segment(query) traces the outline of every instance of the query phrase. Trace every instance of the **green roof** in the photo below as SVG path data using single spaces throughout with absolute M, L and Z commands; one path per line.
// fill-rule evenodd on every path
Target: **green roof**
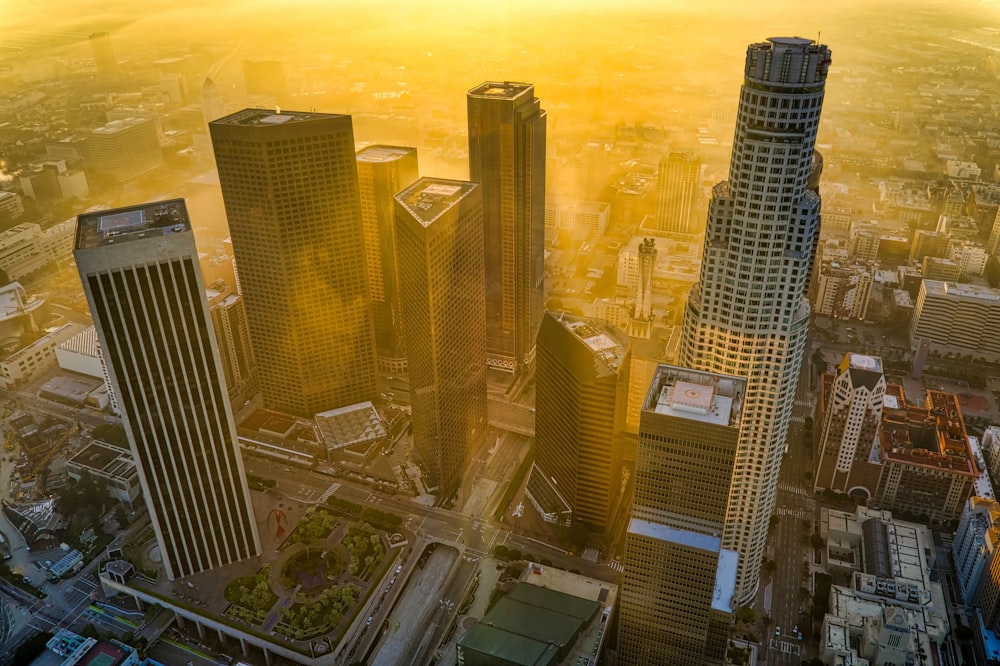
M 482 623 L 478 623 L 471 626 L 458 641 L 457 651 L 464 656 L 463 662 L 470 666 L 498 666 L 505 665 L 530 666 L 546 666 L 557 663 L 557 651 L 555 647 L 542 642 L 521 636 Z
M 580 619 L 552 610 L 523 603 L 508 596 L 500 600 L 481 622 L 526 637 L 545 643 L 551 643 L 559 647 L 572 645 L 581 624 Z
M 595 601 L 585 599 L 528 583 L 520 583 L 506 597 L 530 605 L 551 610 L 577 618 L 582 623 L 588 623 L 601 606 Z

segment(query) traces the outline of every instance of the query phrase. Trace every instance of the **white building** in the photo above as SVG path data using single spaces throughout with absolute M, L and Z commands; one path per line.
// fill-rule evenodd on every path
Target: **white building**
M 860 264 L 848 265 L 830 264 L 821 268 L 819 278 L 818 292 L 815 305 L 817 314 L 826 315 L 839 319 L 863 320 L 867 317 L 867 313 L 874 276 L 873 265 Z
M 1000 328 L 1000 291 L 982 286 L 930 280 L 924 279 L 921 284 L 916 303 L 910 331 L 911 341 L 926 340 L 931 351 L 994 359 L 1000 358 L 1000 337 L 996 333 Z
M 21 281 L 27 279 L 53 262 L 58 263 L 68 261 L 72 256 L 72 246 L 75 228 L 75 221 L 67 221 L 55 225 L 43 231 L 39 225 L 32 223 L 23 223 L 15 226 L 0 234 L 0 269 L 4 270 L 12 281 Z
M 957 263 L 963 276 L 982 276 L 985 270 L 989 256 L 986 249 L 970 241 L 952 241 L 949 245 L 948 258 Z
M 13 391 L 40 374 L 56 367 L 55 348 L 84 329 L 80 324 L 68 323 L 49 331 L 44 336 L 0 359 L 0 388 Z
M 100 345 L 95 327 L 91 325 L 58 346 L 55 351 L 58 364 L 61 369 L 91 377 L 104 381 L 108 397 L 110 411 L 115 414 L 120 414 L 118 402 L 110 382 L 106 365 L 100 349 Z
M 680 364 L 694 369 L 740 376 L 747 380 L 747 400 L 722 547 L 739 553 L 737 603 L 744 604 L 755 596 L 778 484 L 778 475 L 809 328 L 810 306 L 805 296 L 820 228 L 820 198 L 808 188 L 830 54 L 828 47 L 803 38 L 774 38 L 748 47 L 728 181 L 715 185 L 710 203 L 699 282 L 691 289 L 684 318 Z
M 610 212 L 610 204 L 605 202 L 556 197 L 546 198 L 544 217 L 546 232 L 568 231 L 578 238 L 597 238 L 604 234 L 607 228 Z
M 114 120 L 91 131 L 87 137 L 88 159 L 89 166 L 95 171 L 108 175 L 120 184 L 162 166 L 164 162 L 156 127 L 152 120 L 144 118 L 126 118 L 119 120 Z
M 979 181 L 981 174 L 981 168 L 974 162 L 965 162 L 953 160 L 946 161 L 946 169 L 949 178 L 953 178 L 961 180 L 968 180 Z

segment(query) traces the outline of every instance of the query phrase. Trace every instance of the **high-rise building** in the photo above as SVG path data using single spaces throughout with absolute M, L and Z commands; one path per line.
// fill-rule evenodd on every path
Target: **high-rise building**
M 877 448 L 886 383 L 880 358 L 848 352 L 836 369 L 835 375 L 825 376 L 821 394 L 821 427 L 814 490 L 829 489 L 846 494 L 863 489 L 865 499 L 871 497 L 877 488 L 882 469 Z M 872 459 L 873 449 L 876 457 Z
M 98 80 L 106 82 L 112 82 L 120 79 L 120 72 L 109 32 L 96 32 L 88 36 L 94 60 Z
M 364 148 L 357 153 L 358 173 L 361 207 L 364 230 L 369 292 L 372 304 L 379 369 L 384 372 L 394 373 L 406 371 L 406 360 L 399 294 L 399 282 L 396 252 L 394 213 L 394 195 L 413 183 L 419 177 L 416 148 L 375 145 Z
M 376 356 L 365 260 L 363 230 L 351 118 L 346 115 L 247 109 L 211 122 L 210 127 L 228 221 L 261 389 L 267 407 L 287 413 L 304 416 L 373 399 L 376 393 Z
M 631 362 L 629 338 L 603 321 L 548 312 L 544 316 L 537 340 L 535 426 L 535 473 L 551 487 L 550 494 L 561 497 L 572 513 L 572 519 L 586 524 L 599 531 L 611 530 L 620 505 L 622 490 L 622 434 L 624 430 Z
M 652 291 L 654 267 L 656 263 L 657 251 L 654 238 L 645 238 L 638 248 L 638 282 L 630 320 L 629 333 L 632 337 L 645 339 L 649 339 L 653 323 L 652 306 L 653 295 Z
M 209 316 L 194 238 L 183 200 L 178 199 L 79 215 L 74 254 L 116 396 L 168 578 L 176 579 L 261 554 L 260 545 L 217 347 Z
M 544 309 L 544 280 L 543 251 L 544 237 L 546 114 L 530 83 L 486 82 L 467 92 L 470 179 L 482 187 L 487 327 L 487 361 L 490 367 L 509 372 L 515 372 L 532 362 L 536 337 Z
M 233 288 L 223 284 L 219 287 L 208 289 L 206 293 L 211 318 L 219 350 L 219 356 L 227 389 L 233 408 L 237 409 L 256 394 L 258 388 L 243 299 Z
M 780 37 L 748 47 L 728 181 L 715 185 L 710 205 L 699 281 L 692 287 L 685 313 L 680 359 L 683 366 L 746 377 L 748 383 L 739 458 L 732 486 L 723 545 L 739 553 L 738 599 L 741 604 L 751 599 L 756 591 L 794 397 L 808 333 L 810 310 L 806 296 L 819 230 L 820 198 L 808 187 L 830 53 L 829 49 L 808 39 Z
M 723 534 L 742 422 L 746 412 L 746 379 L 660 364 L 656 370 L 641 411 L 631 520 L 626 535 L 619 624 L 618 655 L 622 665 L 661 664 L 678 665 L 724 663 L 735 604 L 738 554 L 723 547 Z
M 671 152 L 660 160 L 658 171 L 658 204 L 656 218 L 656 225 L 659 230 L 668 232 L 691 233 L 692 217 L 700 188 L 701 172 L 701 161 L 695 154 L 687 152 Z
M 483 281 L 483 215 L 480 188 L 476 183 L 423 177 L 395 196 L 397 257 L 400 273 L 400 291 L 409 357 L 409 373 L 414 443 L 443 503 L 459 488 L 473 453 L 484 438 L 487 427 L 485 304 Z
M 815 307 L 816 313 L 844 320 L 862 320 L 866 319 L 874 278 L 874 268 L 871 264 L 857 263 L 849 265 L 840 265 L 834 262 L 823 266 L 820 270 Z

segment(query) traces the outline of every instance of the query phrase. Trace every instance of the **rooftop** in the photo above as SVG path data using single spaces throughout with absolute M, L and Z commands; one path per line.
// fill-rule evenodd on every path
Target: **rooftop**
M 392 146 L 384 145 L 373 145 L 364 148 L 357 152 L 356 159 L 362 162 L 373 162 L 378 163 L 391 162 L 416 151 L 416 149 L 411 147 Z
M 921 407 L 907 403 L 902 385 L 888 384 L 883 402 L 882 426 L 879 433 L 882 459 L 934 468 L 972 476 L 977 476 L 961 410 L 956 395 L 937 391 L 928 391 L 925 406 Z
M 487 81 L 468 91 L 468 95 L 472 97 L 483 98 L 490 98 L 513 99 L 527 92 L 533 96 L 533 85 L 528 83 L 512 82 L 508 81 L 500 82 Z
M 617 371 L 630 348 L 629 341 L 625 335 L 601 320 L 577 317 L 570 315 L 561 314 L 555 318 L 562 326 L 570 332 L 588 348 L 596 361 L 602 363 L 612 370 Z
M 629 523 L 628 532 L 649 538 L 710 552 L 721 552 L 721 539 L 715 536 L 674 528 L 637 518 L 632 518 Z
M 183 198 L 154 202 L 82 214 L 78 216 L 75 249 L 84 249 L 158 236 L 165 236 L 170 234 L 191 231 L 191 225 Z
M 283 111 L 278 108 L 273 110 L 256 108 L 248 108 L 210 122 L 214 125 L 225 125 L 258 126 L 264 127 L 282 125 L 290 123 L 341 116 L 339 114 L 332 114 L 312 112 L 288 111 Z
M 372 403 L 368 401 L 316 414 L 315 418 L 322 440 L 328 449 L 338 449 L 387 437 L 387 431 L 381 417 Z
M 427 227 L 438 218 L 453 207 L 477 188 L 479 184 L 465 181 L 423 177 L 397 194 L 395 198 L 410 214 L 417 221 L 423 226 Z
M 747 381 L 737 377 L 660 364 L 657 368 L 642 410 L 686 419 L 724 426 L 738 427 Z
M 977 299 L 985 301 L 1000 301 L 1000 291 L 989 287 L 971 284 L 962 284 L 949 282 L 930 280 L 923 280 L 923 287 L 928 295 L 950 295 L 967 298 Z

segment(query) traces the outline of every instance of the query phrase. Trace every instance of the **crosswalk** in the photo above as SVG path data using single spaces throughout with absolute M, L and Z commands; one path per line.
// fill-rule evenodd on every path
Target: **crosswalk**
M 810 510 L 797 508 L 795 509 L 784 507 L 777 507 L 775 513 L 780 516 L 793 516 L 800 519 L 807 520 L 811 520 L 814 516 L 814 511 Z
M 779 490 L 796 494 L 805 497 L 812 498 L 812 494 L 805 489 L 787 482 L 780 482 L 778 485 Z
M 622 563 L 615 561 L 611 561 L 608 566 L 618 573 L 623 573 L 624 567 Z
M 341 486 L 341 484 L 335 482 L 322 493 L 317 499 L 317 503 L 325 503 L 327 499 L 335 493 Z

